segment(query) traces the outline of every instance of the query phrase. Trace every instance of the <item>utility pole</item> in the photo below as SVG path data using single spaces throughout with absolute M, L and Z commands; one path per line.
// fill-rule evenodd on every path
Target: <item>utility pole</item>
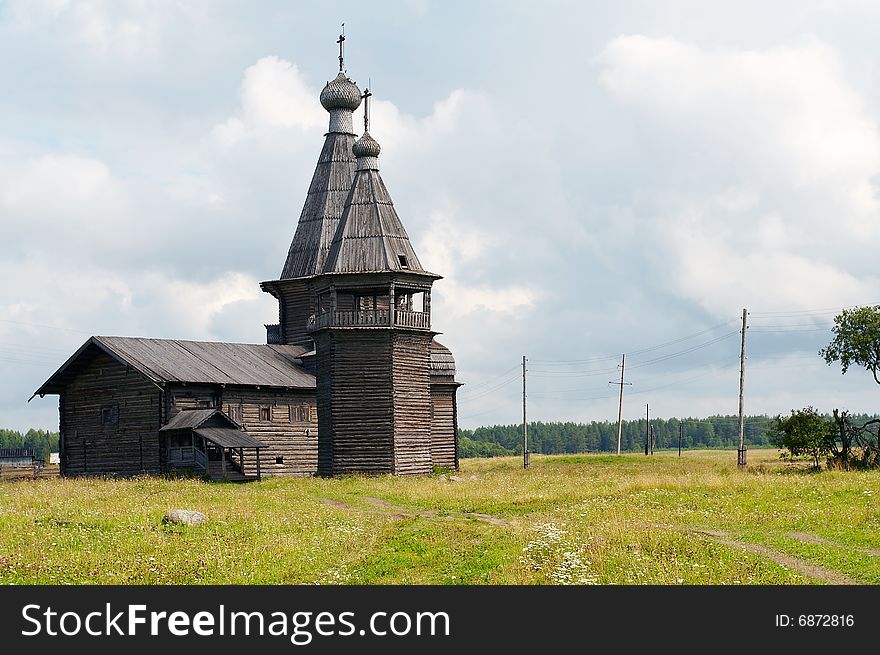
M 619 366 L 621 370 L 620 380 L 619 382 L 609 381 L 609 384 L 616 384 L 620 386 L 619 401 L 618 433 L 617 446 L 617 455 L 621 454 L 622 422 L 622 410 L 624 386 L 633 384 L 624 381 L 625 361 L 625 354 L 623 354 L 621 363 Z
M 529 468 L 528 432 L 526 408 L 527 390 L 526 382 L 527 364 L 527 359 L 525 354 L 522 359 L 522 387 L 523 409 L 523 468 L 525 469 Z
M 646 404 L 646 429 L 645 452 L 646 457 L 649 453 L 650 426 L 649 419 L 649 404 Z
M 738 458 L 737 462 L 740 469 L 746 468 L 746 449 L 744 443 L 744 383 L 745 361 L 747 318 L 747 311 L 744 307 L 742 314 L 741 344 L 740 367 L 739 400 L 739 437 Z
M 678 451 L 678 456 L 681 457 L 681 447 L 683 431 L 683 422 L 681 421 L 680 420 L 679 429 Z
M 650 429 L 651 443 L 651 450 L 650 454 L 653 455 L 654 448 L 655 436 L 654 426 L 652 424 Z

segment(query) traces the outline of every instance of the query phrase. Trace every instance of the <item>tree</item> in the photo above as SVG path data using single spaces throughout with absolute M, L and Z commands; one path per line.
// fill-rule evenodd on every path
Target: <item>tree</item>
M 834 336 L 830 344 L 818 352 L 823 357 L 828 365 L 840 361 L 843 375 L 853 365 L 860 366 L 871 372 L 876 382 L 880 385 L 880 305 L 876 306 L 859 307 L 849 310 L 844 310 L 835 317 L 832 332 Z
M 834 439 L 831 425 L 826 417 L 820 415 L 813 407 L 809 406 L 801 410 L 792 410 L 790 417 L 783 418 L 780 414 L 774 418 L 774 425 L 769 436 L 772 444 L 778 448 L 787 449 L 791 456 L 809 455 L 813 458 L 815 467 L 819 468 L 819 457 L 829 453 Z

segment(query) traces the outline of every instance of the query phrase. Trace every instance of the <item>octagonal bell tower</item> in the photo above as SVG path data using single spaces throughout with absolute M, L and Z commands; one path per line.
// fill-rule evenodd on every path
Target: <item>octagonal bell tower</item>
M 435 333 L 431 328 L 431 287 L 440 276 L 423 270 L 379 172 L 380 145 L 369 133 L 369 89 L 364 92 L 365 132 L 351 147 L 356 160 L 356 173 L 321 274 L 312 280 L 315 308 L 307 329 L 315 341 L 318 418 L 318 474 L 327 475 L 350 473 L 415 475 L 431 473 L 431 345 Z

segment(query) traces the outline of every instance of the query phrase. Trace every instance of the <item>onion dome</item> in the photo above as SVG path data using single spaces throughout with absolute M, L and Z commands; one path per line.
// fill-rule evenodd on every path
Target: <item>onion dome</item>
M 344 73 L 340 71 L 336 78 L 326 84 L 320 95 L 320 101 L 324 108 L 328 111 L 335 109 L 347 109 L 353 111 L 359 107 L 361 102 L 361 92 L 357 85 L 348 78 Z
M 381 149 L 380 145 L 366 130 L 363 135 L 353 144 L 352 149 L 354 155 L 358 158 L 367 157 L 371 157 L 375 158 L 379 156 Z

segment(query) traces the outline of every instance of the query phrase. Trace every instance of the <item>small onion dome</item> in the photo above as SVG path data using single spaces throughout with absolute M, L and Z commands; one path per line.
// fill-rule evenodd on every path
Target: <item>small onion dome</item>
M 352 111 L 356 110 L 359 106 L 361 102 L 361 92 L 357 85 L 345 76 L 344 72 L 339 72 L 336 78 L 326 84 L 320 95 L 320 101 L 324 108 L 328 111 L 335 109 L 348 109 Z
M 378 157 L 381 150 L 379 143 L 370 135 L 368 131 L 365 131 L 363 135 L 353 144 L 352 149 L 353 154 L 358 158 L 365 157 Z

